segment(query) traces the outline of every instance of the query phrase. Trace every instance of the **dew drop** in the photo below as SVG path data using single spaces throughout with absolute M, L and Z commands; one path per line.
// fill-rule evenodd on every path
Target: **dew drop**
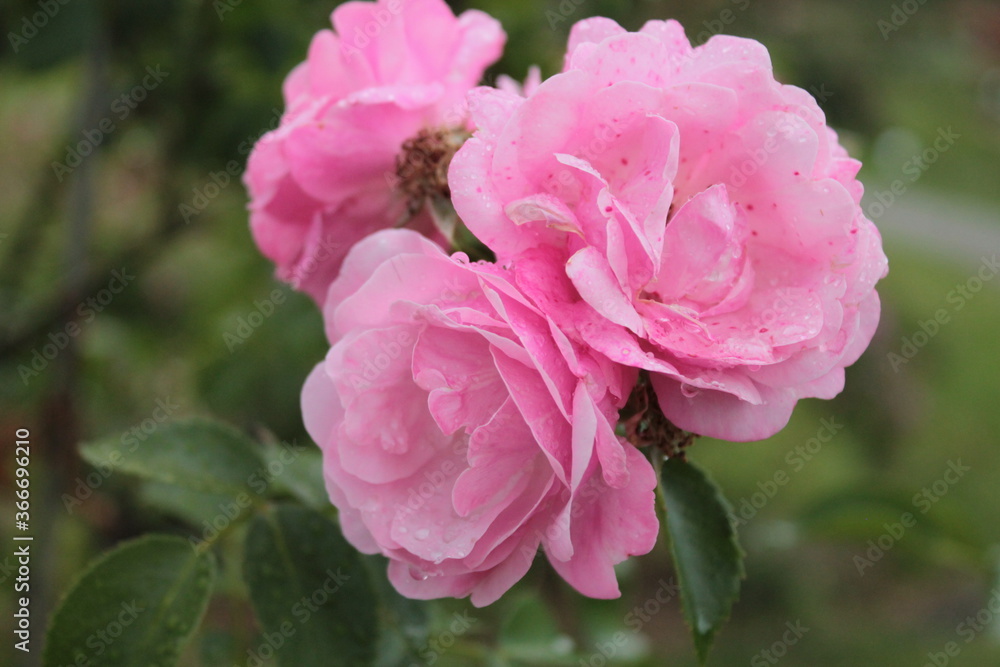
M 805 327 L 795 326 L 789 326 L 782 331 L 783 335 L 788 337 L 799 336 L 805 333 L 806 331 Z
M 415 538 L 419 540 L 423 540 L 427 538 L 430 534 L 428 529 L 419 529 L 414 534 Z
M 700 389 L 691 385 L 682 383 L 680 389 L 682 395 L 688 398 L 693 398 L 700 394 Z
M 698 334 L 702 332 L 702 328 L 696 323 L 685 320 L 682 322 L 682 326 L 688 331 L 695 334 Z

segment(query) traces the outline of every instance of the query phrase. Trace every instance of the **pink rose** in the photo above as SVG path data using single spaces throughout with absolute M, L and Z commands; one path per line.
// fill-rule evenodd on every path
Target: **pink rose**
M 468 120 L 464 96 L 502 52 L 505 36 L 498 22 L 481 12 L 469 10 L 456 18 L 443 0 L 380 0 L 376 3 L 348 2 L 337 7 L 331 18 L 336 31 L 322 30 L 313 38 L 307 59 L 291 72 L 284 84 L 286 110 L 279 127 L 262 138 L 252 152 L 244 179 L 251 197 L 251 229 L 261 252 L 277 264 L 279 277 L 311 295 L 320 305 L 349 247 L 368 234 L 398 224 L 414 213 L 409 225 L 431 235 L 435 227 L 426 211 L 408 212 L 407 195 L 397 186 L 396 165 L 404 144 L 422 131 L 466 130 Z
M 869 343 L 879 319 L 879 300 L 873 286 L 888 270 L 879 235 L 859 205 L 863 188 L 855 176 L 861 164 L 847 156 L 813 98 L 801 89 L 775 82 L 766 48 L 751 40 L 720 35 L 693 49 L 678 22 L 653 21 L 631 34 L 609 19 L 594 18 L 574 25 L 564 71 L 543 82 L 528 98 L 482 87 L 469 93 L 477 133 L 455 155 L 449 175 L 454 205 L 467 226 L 516 272 L 516 285 L 571 336 L 626 366 L 649 371 L 663 413 L 682 429 L 730 440 L 763 439 L 783 427 L 799 397 L 831 398 L 842 390 L 845 367 L 853 363 Z
M 401 594 L 420 599 L 469 596 L 477 607 L 493 602 L 524 575 L 541 544 L 554 568 L 581 593 L 602 599 L 619 595 L 613 566 L 630 555 L 646 553 L 654 544 L 658 526 L 654 508 L 655 474 L 637 449 L 615 435 L 614 425 L 636 375 L 564 337 L 510 282 L 504 270 L 487 263 L 471 264 L 461 252 L 450 258 L 426 238 L 408 230 L 382 230 L 351 249 L 331 290 L 325 316 L 333 345 L 325 362 L 316 367 L 304 387 L 302 401 L 307 429 L 323 451 L 325 477 L 345 535 L 360 551 L 387 555 L 390 579 Z

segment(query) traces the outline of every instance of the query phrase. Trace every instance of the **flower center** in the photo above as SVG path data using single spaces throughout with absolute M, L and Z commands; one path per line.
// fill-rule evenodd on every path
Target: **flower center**
M 663 414 L 646 371 L 640 371 L 639 379 L 626 404 L 620 411 L 619 435 L 623 436 L 636 447 L 642 448 L 651 446 L 669 458 L 675 457 L 681 460 L 686 460 L 686 449 L 691 446 L 698 435 L 678 428 Z
M 397 186 L 406 199 L 409 216 L 412 216 L 421 210 L 425 201 L 446 200 L 450 198 L 450 190 L 447 178 L 449 165 L 456 152 L 471 135 L 464 128 L 447 128 L 429 129 L 425 128 L 403 143 L 401 152 L 396 159 L 396 175 L 399 180 Z

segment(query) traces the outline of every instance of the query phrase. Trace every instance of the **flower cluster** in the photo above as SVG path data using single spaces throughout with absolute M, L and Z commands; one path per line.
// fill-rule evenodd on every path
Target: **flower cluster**
M 414 598 L 470 596 L 475 605 L 491 604 L 525 574 L 540 547 L 555 570 L 582 594 L 602 598 L 618 596 L 614 565 L 651 549 L 657 536 L 653 467 L 621 420 L 633 394 L 656 395 L 650 410 L 676 429 L 731 440 L 764 439 L 784 427 L 798 398 L 832 398 L 874 333 L 880 310 L 875 284 L 888 270 L 879 235 L 860 207 L 859 163 L 848 156 L 810 94 L 775 81 L 766 49 L 752 40 L 719 35 L 694 48 L 676 21 L 654 21 L 631 33 L 609 19 L 586 19 L 572 28 L 563 71 L 541 82 L 535 73 L 522 85 L 502 77 L 495 87 L 474 87 L 506 40 L 496 21 L 474 10 L 455 17 L 442 0 L 381 0 L 345 3 L 333 13 L 334 32 L 322 31 L 285 84 L 287 110 L 279 128 L 262 139 L 250 159 L 251 227 L 262 252 L 277 263 L 279 276 L 311 295 L 321 307 L 331 350 L 306 381 L 301 400 L 307 429 L 323 451 L 325 480 L 345 535 L 360 550 L 389 557 L 389 578 L 400 592 Z M 469 259 L 485 246 L 490 259 Z

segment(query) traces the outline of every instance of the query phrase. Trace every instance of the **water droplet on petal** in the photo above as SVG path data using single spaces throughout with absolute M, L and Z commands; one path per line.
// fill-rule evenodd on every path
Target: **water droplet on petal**
M 419 540 L 423 540 L 427 538 L 430 533 L 428 529 L 419 529 L 414 534 L 415 538 Z
M 703 329 L 698 323 L 685 320 L 682 323 L 683 328 L 692 333 L 697 334 L 703 333 Z
M 691 385 L 682 383 L 680 389 L 682 395 L 688 398 L 694 398 L 700 393 L 700 389 Z
M 782 332 L 784 336 L 789 337 L 794 337 L 804 335 L 807 331 L 804 327 L 798 326 L 790 326 L 785 328 Z

